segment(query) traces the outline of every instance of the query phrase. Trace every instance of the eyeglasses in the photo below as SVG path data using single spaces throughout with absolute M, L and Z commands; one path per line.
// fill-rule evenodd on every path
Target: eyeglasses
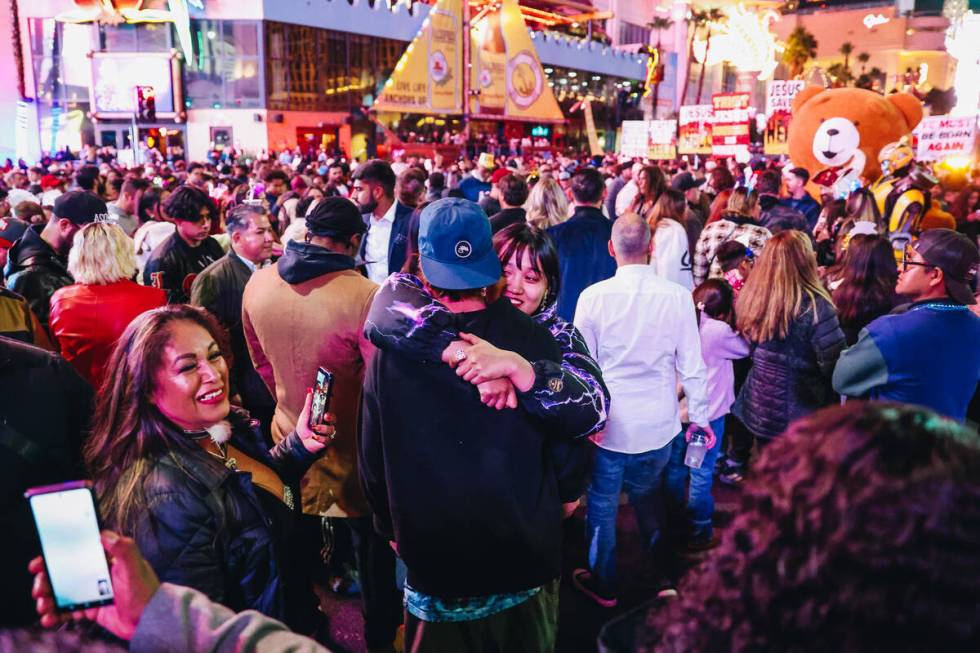
M 902 272 L 907 271 L 912 266 L 917 266 L 929 268 L 933 268 L 937 266 L 928 263 L 911 260 L 915 252 L 914 248 L 908 247 L 903 251 L 902 262 Z
M 919 262 L 910 260 L 907 258 L 902 261 L 902 267 L 903 271 L 907 271 L 910 266 L 918 266 L 930 268 L 934 268 L 938 266 L 924 262 Z

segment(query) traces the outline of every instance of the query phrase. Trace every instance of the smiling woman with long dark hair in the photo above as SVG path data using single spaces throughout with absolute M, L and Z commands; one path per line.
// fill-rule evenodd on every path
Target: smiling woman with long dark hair
M 333 426 L 306 427 L 309 412 L 310 396 L 295 431 L 270 451 L 262 444 L 261 436 L 245 412 L 230 408 L 227 350 L 224 331 L 206 310 L 176 304 L 143 313 L 123 332 L 106 369 L 106 382 L 96 404 L 92 433 L 84 453 L 107 526 L 134 538 L 161 580 L 192 587 L 235 610 L 255 609 L 308 633 L 315 620 L 315 599 L 303 593 L 299 578 L 293 587 L 281 544 L 290 524 L 295 493 L 293 486 L 325 446 Z

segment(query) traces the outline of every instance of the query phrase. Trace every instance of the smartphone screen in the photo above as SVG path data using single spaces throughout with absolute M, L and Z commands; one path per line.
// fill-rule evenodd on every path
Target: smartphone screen
M 320 366 L 317 371 L 313 392 L 313 399 L 309 422 L 311 427 L 322 423 L 324 415 L 329 409 L 330 398 L 332 390 L 333 374 Z
M 107 558 L 101 542 L 99 522 L 92 492 L 87 484 L 72 483 L 31 490 L 27 493 L 41 544 L 43 557 L 58 611 L 67 611 L 110 604 L 114 601 Z

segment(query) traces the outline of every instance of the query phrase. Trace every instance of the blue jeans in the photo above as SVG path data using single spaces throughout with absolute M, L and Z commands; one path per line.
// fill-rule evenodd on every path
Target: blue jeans
M 663 522 L 662 474 L 670 457 L 671 442 L 662 448 L 639 454 L 625 454 L 596 447 L 592 465 L 591 481 L 587 491 L 588 504 L 586 517 L 589 566 L 603 593 L 616 593 L 616 521 L 620 494 L 624 487 L 635 511 L 640 531 L 646 545 L 652 550 L 660 537 L 660 527 Z
M 709 422 L 717 440 L 713 448 L 706 452 L 701 468 L 693 469 L 684 464 L 686 449 L 685 432 L 674 438 L 670 459 L 665 472 L 665 482 L 668 512 L 673 516 L 685 515 L 684 523 L 693 539 L 711 538 L 712 532 L 712 521 L 714 509 L 714 501 L 711 491 L 715 464 L 722 447 L 725 423 L 725 416 Z

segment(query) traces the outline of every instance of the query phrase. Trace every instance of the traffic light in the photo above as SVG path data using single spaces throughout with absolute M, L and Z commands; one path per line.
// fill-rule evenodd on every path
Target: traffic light
M 155 92 L 153 86 L 136 86 L 136 114 L 138 122 L 156 122 Z

